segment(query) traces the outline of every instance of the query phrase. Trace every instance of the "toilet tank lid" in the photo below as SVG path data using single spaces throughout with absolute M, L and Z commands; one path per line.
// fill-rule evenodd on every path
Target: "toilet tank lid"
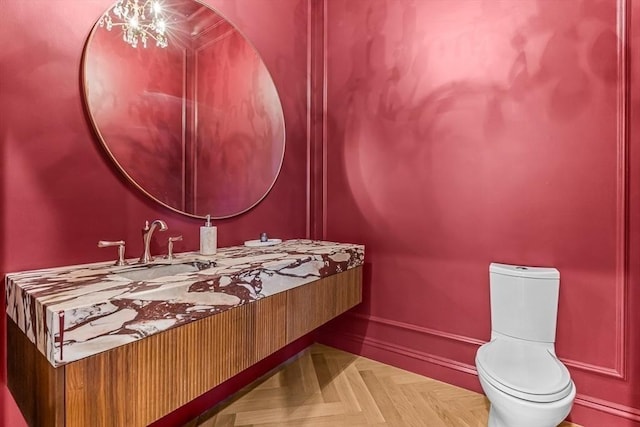
M 557 269 L 550 267 L 536 267 L 495 263 L 491 263 L 489 269 L 490 273 L 497 274 L 528 278 L 541 279 L 559 279 L 560 275 L 559 271 Z

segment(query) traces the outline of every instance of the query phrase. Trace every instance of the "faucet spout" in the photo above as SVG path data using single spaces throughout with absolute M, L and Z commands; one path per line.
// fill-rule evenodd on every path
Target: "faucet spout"
M 141 263 L 146 264 L 154 260 L 150 253 L 150 244 L 152 235 L 158 226 L 160 231 L 164 231 L 168 229 L 166 223 L 162 220 L 157 219 L 153 221 L 150 226 L 148 221 L 145 222 L 145 226 L 142 231 L 144 252 L 139 261 Z

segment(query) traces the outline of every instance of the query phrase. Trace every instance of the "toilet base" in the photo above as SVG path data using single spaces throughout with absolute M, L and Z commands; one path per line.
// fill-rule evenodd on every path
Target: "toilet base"
M 516 427 L 509 424 L 508 420 L 502 419 L 500 412 L 494 409 L 494 405 L 491 404 L 489 413 L 489 417 L 487 427 Z M 553 427 L 557 427 L 554 424 Z
M 493 403 L 490 407 L 488 423 L 488 427 L 508 427 L 499 417 L 499 416 L 494 409 Z
M 479 375 L 481 385 L 485 393 L 491 404 L 489 415 L 488 427 L 557 427 L 566 417 L 570 411 L 575 397 L 575 386 L 573 386 L 569 395 L 559 401 L 544 403 L 539 403 L 527 401 L 511 396 L 494 387 L 484 379 L 482 375 Z

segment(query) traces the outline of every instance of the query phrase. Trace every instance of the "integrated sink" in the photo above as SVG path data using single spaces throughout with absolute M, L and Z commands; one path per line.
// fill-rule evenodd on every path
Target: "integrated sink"
M 116 275 L 123 278 L 134 281 L 147 281 L 169 276 L 173 276 L 182 273 L 196 272 L 200 269 L 193 264 L 185 263 L 176 263 L 178 264 L 158 265 L 148 265 L 139 269 L 117 273 Z

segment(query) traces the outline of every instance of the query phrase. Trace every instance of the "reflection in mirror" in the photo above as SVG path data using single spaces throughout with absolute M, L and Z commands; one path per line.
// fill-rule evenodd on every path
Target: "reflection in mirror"
M 105 12 L 98 21 L 98 27 L 105 28 L 110 31 L 114 28 L 120 28 L 122 33 L 123 40 L 135 49 L 140 41 L 143 47 L 147 48 L 147 42 L 150 38 L 155 40 L 155 45 L 159 47 L 167 47 L 166 27 L 167 21 L 162 3 L 158 0 L 117 0 L 114 6 Z
M 137 43 L 135 48 L 116 24 L 109 31 L 99 18 L 88 39 L 83 58 L 83 74 L 86 105 L 95 130 L 110 156 L 121 170 L 137 187 L 162 204 L 191 216 L 221 218 L 236 215 L 250 209 L 265 197 L 275 182 L 283 160 L 285 135 L 283 112 L 274 82 L 260 57 L 250 43 L 226 20 L 206 6 L 191 0 L 166 0 L 161 4 L 165 22 L 166 46 L 158 46 L 154 43 Z M 114 22 L 119 19 L 112 9 L 124 2 L 120 0 L 107 11 Z

